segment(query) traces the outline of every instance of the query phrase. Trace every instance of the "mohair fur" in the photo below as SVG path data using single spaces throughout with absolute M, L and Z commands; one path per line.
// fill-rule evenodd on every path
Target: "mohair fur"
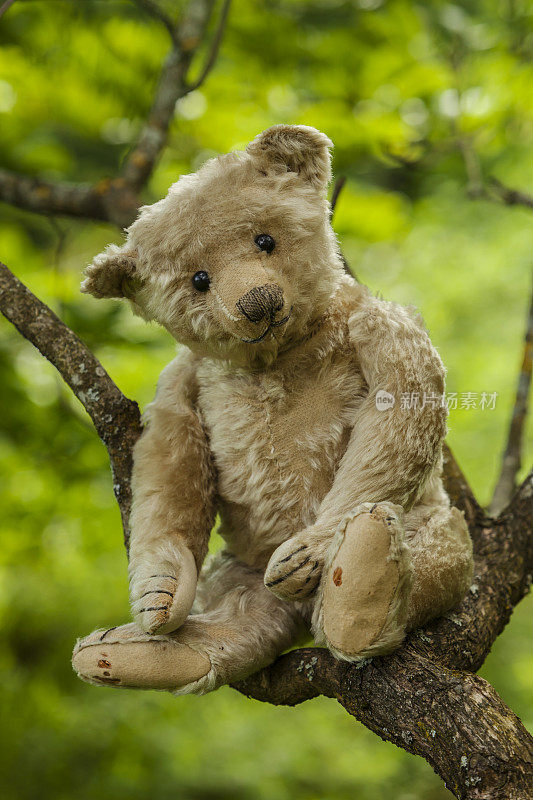
M 136 313 L 160 323 L 183 345 L 174 361 L 162 372 L 155 400 L 145 413 L 145 430 L 134 451 L 130 588 L 136 627 L 117 628 L 105 637 L 106 653 L 134 640 L 148 676 L 157 669 L 157 644 L 185 645 L 209 658 L 211 670 L 183 687 L 169 681 L 169 690 L 204 692 L 243 676 L 272 660 L 312 625 L 317 639 L 322 642 L 320 582 L 328 579 L 328 567 L 338 547 L 342 522 L 368 512 L 369 504 L 392 504 L 399 509 L 390 557 L 397 558 L 401 573 L 394 602 L 371 654 L 383 653 L 400 643 L 407 629 L 447 610 L 461 599 L 471 580 L 472 548 L 462 515 L 450 505 L 441 483 L 441 448 L 446 430 L 446 409 L 440 401 L 405 410 L 400 402 L 402 393 L 443 396 L 445 369 L 420 320 L 409 310 L 377 298 L 345 274 L 330 219 L 326 190 L 330 175 L 330 139 L 312 128 L 280 125 L 261 133 L 244 152 L 220 156 L 174 184 L 165 199 L 142 209 L 122 248 L 112 245 L 88 267 L 82 290 L 98 297 L 128 297 Z M 82 678 L 98 683 L 99 637 L 95 634 L 77 645 L 73 664 Z M 243 312 L 242 297 L 264 286 L 267 296 L 283 297 L 275 313 L 256 322 Z M 217 511 L 227 550 L 202 568 Z M 382 389 L 395 396 L 395 405 L 382 412 L 376 408 L 376 394 Z M 191 277 L 202 269 L 212 281 L 207 292 L 196 291 Z M 268 233 L 277 243 L 271 254 L 259 250 L 254 238 Z M 334 652 L 350 660 L 370 654 Z M 129 685 L 118 670 L 112 685 Z

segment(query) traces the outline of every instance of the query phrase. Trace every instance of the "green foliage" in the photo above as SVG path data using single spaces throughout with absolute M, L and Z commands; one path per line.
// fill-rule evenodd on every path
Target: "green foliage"
M 242 0 L 235 5 L 217 66 L 203 87 L 178 103 L 169 145 L 145 194 L 148 202 L 158 198 L 176 178 L 218 152 L 242 146 L 262 128 L 280 121 L 316 125 L 335 140 L 335 171 L 348 177 L 334 219 L 345 254 L 360 279 L 387 297 L 419 306 L 447 365 L 450 392 L 498 392 L 495 410 L 452 409 L 449 440 L 480 499 L 487 503 L 497 472 L 517 377 L 530 282 L 533 235 L 531 212 L 470 199 L 457 137 L 469 137 L 485 174 L 524 188 L 533 187 L 533 156 L 529 146 L 533 124 L 533 11 L 527 1 L 476 0 L 456 4 L 371 0 Z M 93 689 L 78 682 L 69 668 L 70 651 L 76 635 L 128 618 L 126 563 L 106 455 L 84 412 L 50 367 L 7 323 L 2 323 L 0 346 L 1 573 L 0 588 L 2 694 L 0 768 L 5 796 L 25 800 L 38 794 L 44 798 L 223 798 L 271 800 L 358 797 L 364 800 L 449 797 L 425 763 L 380 741 L 324 698 L 293 710 L 260 706 L 227 689 L 203 699 Z M 169 36 L 132 2 L 26 2 L 15 3 L 0 24 L 0 166 L 54 179 L 89 181 L 115 174 L 146 113 Z M 82 266 L 119 233 L 108 226 L 62 220 L 54 222 L 2 206 L 1 258 L 90 344 L 121 388 L 143 406 L 151 399 L 159 371 L 172 358 L 175 346 L 162 331 L 138 321 L 121 305 L 78 296 Z M 499 641 L 482 672 L 531 728 L 533 724 L 533 672 L 532 629 L 526 600 Z M 524 463 L 529 466 L 533 452 L 530 421 Z

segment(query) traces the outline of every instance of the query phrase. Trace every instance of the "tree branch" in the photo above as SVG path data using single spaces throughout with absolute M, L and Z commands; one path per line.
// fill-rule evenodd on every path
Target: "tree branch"
M 163 65 L 151 108 L 136 144 L 126 158 L 120 176 L 113 178 L 104 178 L 94 185 L 47 181 L 0 169 L 0 201 L 37 213 L 108 221 L 120 228 L 126 227 L 135 220 L 140 202 L 139 194 L 148 181 L 167 142 L 169 130 L 174 116 L 176 102 L 202 83 L 210 72 L 217 58 L 229 10 L 230 0 L 224 0 L 220 21 L 212 43 L 207 61 L 198 79 L 192 84 L 188 84 L 187 77 L 191 63 L 203 40 L 214 6 L 214 0 L 191 0 L 178 27 L 152 0 L 134 0 L 165 25 L 171 34 L 173 45 Z
M 345 186 L 346 180 L 346 176 L 340 176 L 335 182 L 333 188 L 330 204 L 330 221 L 332 221 L 340 194 Z
M 128 225 L 135 219 L 140 202 L 137 195 L 122 178 L 104 179 L 94 185 L 47 181 L 0 169 L 0 200 L 28 211 L 48 216 L 64 216 L 110 222 L 122 228 Z
M 0 19 L 1 19 L 11 6 L 14 4 L 15 0 L 5 0 L 5 1 L 0 8 Z
M 202 41 L 214 4 L 214 0 L 191 0 L 176 35 L 176 41 L 164 64 L 149 115 L 135 147 L 127 158 L 122 171 L 122 178 L 135 192 L 139 191 L 147 182 L 167 141 L 168 133 L 175 111 L 176 102 L 192 90 L 186 83 L 187 73 L 193 57 Z
M 66 215 L 76 217 L 83 217 L 100 220 L 106 219 L 106 212 L 103 206 L 102 198 L 92 186 L 85 184 L 71 184 L 64 182 L 52 182 L 24 176 L 5 170 L 0 170 L 0 200 L 10 204 L 27 210 L 46 215 Z
M 500 475 L 495 488 L 489 510 L 490 515 L 499 514 L 509 503 L 516 489 L 516 477 L 521 467 L 521 458 L 524 428 L 527 419 L 529 390 L 531 384 L 533 361 L 533 288 L 532 291 L 526 328 L 523 357 L 508 434 L 507 442 L 503 457 Z
M 278 705 L 294 705 L 320 695 L 334 698 L 355 718 L 383 739 L 426 760 L 458 798 L 484 798 L 492 800 L 522 800 L 530 796 L 533 761 L 532 740 L 520 721 L 505 705 L 487 682 L 474 675 L 445 668 L 433 661 L 417 656 L 406 657 L 402 650 L 387 658 L 376 658 L 362 668 L 337 660 L 325 649 L 308 648 L 286 654 L 264 670 L 234 686 L 248 697 Z
M 524 800 L 533 790 L 533 741 L 517 717 L 504 704 L 489 684 L 470 672 L 481 666 L 492 644 L 507 622 L 514 606 L 528 590 L 530 573 L 533 568 L 533 476 L 532 472 L 521 488 L 508 514 L 490 527 L 486 519 L 477 532 L 475 578 L 468 596 L 456 611 L 411 634 L 402 648 L 386 658 L 376 658 L 359 665 L 337 661 L 327 650 L 311 648 L 289 652 L 263 670 L 233 686 L 248 697 L 278 705 L 294 705 L 322 694 L 337 699 L 346 710 L 382 738 L 426 759 L 456 797 L 492 800 Z
M 513 608 L 528 591 L 533 562 L 533 471 L 523 483 L 505 513 L 496 520 L 485 517 L 448 448 L 443 456 L 446 484 L 453 502 L 465 512 L 475 546 L 475 575 L 470 592 L 458 608 L 412 634 L 395 654 L 356 665 L 335 659 L 328 651 L 317 648 L 294 650 L 233 687 L 250 697 L 275 704 L 294 705 L 322 694 L 337 699 L 348 712 L 381 737 L 427 760 L 458 798 L 516 800 L 530 796 L 533 761 L 533 741 L 515 715 L 507 708 L 490 685 L 472 673 L 481 666 L 493 643 L 510 618 Z M 8 320 L 52 362 L 86 408 L 109 453 L 126 536 L 131 497 L 130 482 L 133 446 L 142 430 L 138 406 L 122 394 L 90 351 L 54 314 L 12 275 L 5 265 L 0 265 L 0 308 Z
M 199 77 L 192 83 L 187 86 L 188 92 L 198 89 L 204 82 L 208 76 L 216 62 L 224 34 L 231 4 L 231 0 L 224 0 L 217 29 L 214 34 L 208 56 L 204 66 L 200 73 Z
M 138 6 L 149 14 L 155 19 L 162 23 L 166 28 L 175 47 L 179 46 L 177 34 L 177 27 L 173 20 L 167 15 L 155 0 L 134 0 Z
M 523 191 L 508 187 L 494 177 L 489 178 L 489 188 L 486 195 L 490 199 L 496 199 L 504 205 L 513 206 L 523 206 L 529 208 L 533 208 L 533 197 Z
M 55 367 L 87 411 L 99 436 L 107 448 L 113 473 L 113 488 L 121 512 L 126 546 L 129 538 L 128 520 L 131 504 L 131 493 L 130 480 L 132 464 L 132 449 L 141 431 L 140 413 L 137 404 L 125 397 L 93 354 L 69 328 L 43 303 L 36 297 L 0 261 L 0 311 Z

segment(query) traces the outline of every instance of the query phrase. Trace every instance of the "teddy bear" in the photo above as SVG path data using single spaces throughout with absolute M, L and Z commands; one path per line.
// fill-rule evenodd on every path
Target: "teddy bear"
M 161 324 L 179 344 L 178 355 L 160 375 L 156 396 L 144 415 L 144 432 L 135 447 L 129 573 L 133 623 L 96 631 L 76 644 L 72 663 L 79 677 L 92 684 L 201 694 L 244 678 L 310 634 L 339 658 L 354 661 L 392 652 L 410 630 L 450 609 L 462 599 L 472 580 L 472 545 L 463 515 L 451 505 L 442 483 L 442 445 L 446 430 L 443 365 L 419 317 L 409 309 L 378 298 L 346 272 L 331 224 L 327 188 L 331 175 L 331 142 L 325 134 L 307 126 L 275 125 L 257 136 L 244 150 L 212 158 L 195 173 L 181 177 L 162 200 L 141 209 L 122 246 L 110 245 L 87 269 L 82 291 L 99 298 L 127 298 L 136 314 Z M 217 516 L 226 548 L 206 559 L 209 539 Z

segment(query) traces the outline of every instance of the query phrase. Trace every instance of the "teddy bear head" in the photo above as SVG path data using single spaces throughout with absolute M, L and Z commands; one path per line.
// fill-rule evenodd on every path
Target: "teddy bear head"
M 201 355 L 225 359 L 243 366 L 259 362 L 271 363 L 280 352 L 303 338 L 324 313 L 330 299 L 342 279 L 343 267 L 331 225 L 326 190 L 330 175 L 330 139 L 310 127 L 278 125 L 263 132 L 249 144 L 245 152 L 230 153 L 210 160 L 198 172 L 181 177 L 170 189 L 165 199 L 142 208 L 136 221 L 127 230 L 127 241 L 121 246 L 111 245 L 89 265 L 81 290 L 97 297 L 126 297 L 137 313 L 163 325 L 177 340 Z

